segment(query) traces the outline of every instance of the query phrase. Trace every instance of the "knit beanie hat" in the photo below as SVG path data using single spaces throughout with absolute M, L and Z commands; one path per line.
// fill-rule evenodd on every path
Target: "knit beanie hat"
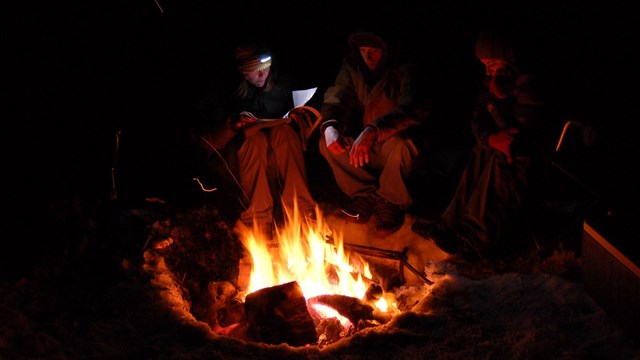
M 269 49 L 264 46 L 255 44 L 249 44 L 236 47 L 235 57 L 239 71 L 244 74 L 266 69 L 270 67 L 272 63 L 271 55 Z
M 387 44 L 384 39 L 377 35 L 373 33 L 369 32 L 353 32 L 349 37 L 349 44 L 355 48 L 363 47 L 371 47 L 385 49 L 387 48 Z
M 516 52 L 514 48 L 513 40 L 507 36 L 496 32 L 485 31 L 485 32 L 480 33 L 476 41 L 475 48 L 475 54 L 478 59 L 496 59 L 505 61 L 515 65 L 519 59 L 517 59 Z

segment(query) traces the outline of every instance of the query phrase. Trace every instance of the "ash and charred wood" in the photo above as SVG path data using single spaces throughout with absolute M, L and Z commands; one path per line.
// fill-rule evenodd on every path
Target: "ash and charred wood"
M 376 284 L 371 284 L 367 290 L 364 297 L 365 301 L 372 302 L 374 302 L 378 300 L 382 297 L 383 293 L 383 291 L 382 287 Z
M 390 316 L 381 312 L 372 306 L 361 300 L 356 298 L 344 295 L 321 295 L 309 299 L 308 304 L 312 306 L 317 304 L 327 306 L 337 311 L 341 315 L 348 319 L 354 326 L 363 320 L 374 320 L 384 324 L 390 320 Z
M 205 321 L 213 328 L 217 326 L 227 326 L 219 324 L 219 310 L 232 302 L 237 293 L 237 291 L 232 283 L 225 281 L 221 281 L 217 282 L 208 282 L 206 290 L 202 291 L 199 296 L 195 300 L 191 311 L 198 320 Z
M 315 329 L 315 325 L 307 307 L 307 302 L 298 283 L 294 281 L 284 284 L 259 290 L 248 295 L 245 300 L 245 312 L 247 321 L 249 325 L 248 333 L 254 340 L 271 344 L 277 344 L 286 343 L 293 346 L 301 346 L 317 342 L 318 336 Z
M 246 321 L 245 304 L 243 303 L 235 303 L 218 309 L 217 315 L 217 319 L 218 323 L 221 327 L 227 327 L 231 325 Z

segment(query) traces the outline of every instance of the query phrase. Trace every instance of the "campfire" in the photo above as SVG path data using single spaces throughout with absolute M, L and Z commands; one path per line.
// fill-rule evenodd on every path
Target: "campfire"
M 249 255 L 242 263 L 238 284 L 243 288 L 239 296 L 244 305 L 235 308 L 246 313 L 246 320 L 253 337 L 261 341 L 272 342 L 286 342 L 292 345 L 301 345 L 318 342 L 316 326 L 329 319 L 342 328 L 377 325 L 388 321 L 391 316 L 399 312 L 392 294 L 383 292 L 379 282 L 374 279 L 368 262 L 354 251 L 345 251 L 341 237 L 334 234 L 324 222 L 321 213 L 317 209 L 317 222 L 308 221 L 299 216 L 297 211 L 293 211 L 282 228 L 276 228 L 274 239 L 269 239 L 256 228 L 250 229 L 239 225 L 240 237 Z M 227 310 L 222 308 L 222 320 L 229 318 Z M 250 274 L 246 280 L 241 278 L 246 272 Z
M 320 209 L 316 209 L 317 222 L 303 218 L 295 208 L 286 218 L 284 224 L 276 228 L 271 238 L 257 227 L 251 228 L 239 224 L 232 230 L 242 244 L 242 253 L 238 262 L 237 280 L 210 281 L 200 295 L 196 295 L 192 305 L 187 304 L 196 318 L 207 322 L 215 333 L 245 340 L 274 344 L 286 343 L 293 346 L 317 345 L 324 346 L 368 327 L 380 326 L 402 312 L 394 293 L 388 291 L 389 278 L 394 276 L 401 281 L 404 269 L 409 269 L 429 284 L 434 284 L 408 263 L 405 253 L 381 249 L 345 242 L 342 234 L 333 231 L 325 221 Z M 173 230 L 173 236 L 157 242 L 152 250 L 165 251 L 172 246 L 177 233 Z M 379 260 L 375 271 L 370 263 L 371 259 Z

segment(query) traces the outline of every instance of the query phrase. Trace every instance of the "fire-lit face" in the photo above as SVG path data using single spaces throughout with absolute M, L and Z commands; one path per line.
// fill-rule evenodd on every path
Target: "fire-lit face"
M 510 96 L 512 96 L 514 91 L 517 73 L 516 69 L 508 62 L 500 59 L 490 59 L 484 58 L 479 60 L 485 65 L 485 73 L 489 80 L 489 89 L 491 93 L 499 99 L 505 99 Z
M 491 77 L 500 76 L 513 76 L 513 68 L 509 62 L 499 59 L 486 59 L 479 59 L 485 66 L 486 75 Z
M 244 73 L 244 79 L 256 87 L 261 88 L 265 85 L 268 76 L 270 72 L 270 67 L 267 67 L 266 69 L 254 71 L 246 73 Z
M 367 47 L 363 46 L 358 48 L 361 56 L 368 68 L 372 71 L 376 68 L 379 63 L 383 53 L 383 49 L 374 47 Z

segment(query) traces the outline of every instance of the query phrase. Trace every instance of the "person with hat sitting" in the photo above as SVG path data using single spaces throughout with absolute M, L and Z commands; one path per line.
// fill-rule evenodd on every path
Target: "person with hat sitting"
M 348 41 L 350 52 L 344 59 L 333 85 L 327 88 L 320 110 L 323 120 L 321 124 L 320 152 L 327 161 L 340 190 L 349 197 L 350 202 L 337 210 L 335 214 L 349 222 L 364 224 L 375 214 L 375 235 L 381 237 L 394 233 L 403 225 L 405 212 L 412 203 L 412 197 L 406 183 L 421 150 L 419 146 L 420 134 L 416 130 L 431 113 L 432 102 L 427 93 L 422 91 L 418 70 L 415 62 L 397 57 L 398 53 L 391 40 L 373 32 L 359 31 L 350 34 Z
M 284 215 L 293 215 L 294 209 L 299 209 L 300 215 L 315 222 L 316 204 L 309 190 L 302 143 L 297 130 L 287 123 L 250 132 L 243 130 L 260 119 L 279 119 L 294 106 L 292 93 L 293 87 L 290 78 L 278 72 L 274 65 L 275 60 L 267 46 L 251 42 L 237 46 L 234 59 L 236 68 L 230 83 L 218 77 L 213 87 L 199 99 L 197 107 L 197 124 L 193 127 L 192 136 L 204 152 L 206 165 L 216 177 L 212 181 L 216 183 L 223 179 L 227 179 L 224 192 L 234 194 L 239 200 L 240 206 L 239 221 L 251 229 L 255 226 L 271 237 L 276 222 L 285 220 Z
M 535 61 L 538 55 L 527 41 L 528 37 L 516 37 L 516 33 L 503 29 L 480 32 L 475 42 L 475 55 L 485 69 L 484 84 L 479 92 L 472 116 L 472 127 L 475 143 L 452 199 L 442 215 L 436 221 L 417 221 L 411 226 L 414 232 L 435 242 L 442 250 L 451 254 L 458 254 L 471 259 L 508 255 L 529 248 L 531 236 L 532 201 L 544 170 L 544 166 L 554 149 L 556 139 L 563 125 L 563 119 L 547 77 L 540 70 L 541 63 Z

